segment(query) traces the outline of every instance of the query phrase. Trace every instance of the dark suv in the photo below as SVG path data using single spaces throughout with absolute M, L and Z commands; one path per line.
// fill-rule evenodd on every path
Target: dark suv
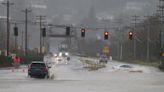
M 37 62 L 33 62 L 29 65 L 28 70 L 28 76 L 31 77 L 43 77 L 48 78 L 49 77 L 49 73 L 47 65 L 43 62 L 39 62 L 35 61 Z

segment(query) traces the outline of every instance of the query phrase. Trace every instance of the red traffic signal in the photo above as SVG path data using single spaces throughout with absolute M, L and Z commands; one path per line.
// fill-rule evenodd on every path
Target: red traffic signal
M 85 28 L 82 28 L 81 31 L 81 37 L 85 37 L 85 30 L 86 32 Z
M 107 40 L 108 40 L 109 36 L 109 32 L 107 31 L 105 31 L 104 34 L 104 39 Z
M 134 33 L 131 31 L 127 34 L 129 35 L 129 39 L 132 40 L 133 38 Z

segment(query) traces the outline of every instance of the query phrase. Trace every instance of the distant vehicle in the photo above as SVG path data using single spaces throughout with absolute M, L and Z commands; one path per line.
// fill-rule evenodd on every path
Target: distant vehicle
M 40 77 L 49 78 L 49 70 L 47 65 L 45 64 L 47 63 L 41 62 L 37 61 L 39 62 L 36 61 L 34 62 L 33 62 L 29 65 L 28 70 L 28 76 L 31 77 Z
M 99 59 L 99 63 L 107 63 L 108 61 L 108 57 L 105 55 L 101 55 Z
M 55 57 L 55 62 L 58 64 L 68 64 L 68 63 L 70 60 L 71 59 L 69 53 L 67 52 L 59 52 L 59 53 L 54 55 Z
M 118 70 L 129 70 L 133 68 L 133 66 L 125 64 L 121 65 L 117 65 L 112 67 L 113 69 Z

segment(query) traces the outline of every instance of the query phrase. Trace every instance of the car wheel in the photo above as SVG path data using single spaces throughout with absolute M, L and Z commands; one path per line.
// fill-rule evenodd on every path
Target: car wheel
M 31 78 L 31 75 L 29 74 L 26 76 L 29 78 Z
M 48 79 L 49 78 L 48 73 L 46 76 L 45 74 L 45 79 Z

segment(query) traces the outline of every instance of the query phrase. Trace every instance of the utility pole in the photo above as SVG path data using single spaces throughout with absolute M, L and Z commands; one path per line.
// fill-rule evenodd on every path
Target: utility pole
M 151 27 L 150 18 L 154 16 L 144 16 L 148 19 L 147 23 L 148 21 L 147 25 L 148 23 L 147 36 L 147 51 L 146 60 L 149 61 L 150 59 L 150 31 Z
M 42 55 L 42 28 L 43 18 L 44 18 L 46 17 L 41 15 L 36 17 L 40 18 L 39 19 L 40 31 L 40 55 Z
M 158 11 L 157 9 L 157 14 L 159 14 L 159 16 L 158 16 L 160 20 L 161 29 L 160 32 L 160 39 L 161 49 L 161 53 L 163 53 L 164 51 L 163 52 L 164 48 L 164 0 L 159 0 Z M 163 66 L 163 58 L 164 58 L 162 54 L 161 56 L 161 63 Z
M 23 50 L 23 46 L 24 34 L 23 29 L 21 32 L 21 47 Z
M 25 54 L 27 57 L 28 54 L 28 50 L 27 52 L 28 48 L 28 37 L 27 39 L 28 35 L 28 13 L 32 11 L 30 10 L 26 8 L 26 9 L 21 12 L 24 12 L 25 14 Z
M 150 57 L 150 43 L 149 45 L 150 41 L 149 43 L 150 39 L 150 28 L 151 24 L 150 26 L 150 21 L 148 21 L 148 25 L 149 25 L 147 32 L 147 56 L 146 60 L 149 61 Z
M 47 41 L 46 42 L 47 46 L 46 50 L 47 48 L 47 52 L 50 52 L 50 38 L 49 34 L 52 33 L 52 27 L 49 27 L 48 25 L 47 37 Z
M 10 5 L 13 5 L 15 3 L 10 3 L 10 1 L 8 0 L 7 1 L 6 3 L 1 3 L 7 6 L 7 56 L 9 56 L 10 48 L 10 28 L 9 17 Z
M 161 50 L 163 50 L 164 46 L 163 48 L 164 42 L 164 0 L 159 0 L 159 3 L 157 12 L 158 12 L 161 24 Z
M 123 41 L 123 32 L 122 28 L 123 20 L 124 19 L 120 18 L 114 23 L 117 23 L 119 27 L 118 28 L 118 33 L 119 31 L 118 35 L 119 34 L 118 38 L 119 36 L 118 41 L 117 52 L 117 56 L 119 60 L 122 60 L 123 58 L 123 43 L 122 45 Z
M 137 24 L 138 20 L 139 20 L 139 16 L 135 15 L 133 16 L 132 16 L 134 23 L 134 37 L 133 50 L 134 59 L 136 59 L 136 30 L 137 26 L 136 28 Z

